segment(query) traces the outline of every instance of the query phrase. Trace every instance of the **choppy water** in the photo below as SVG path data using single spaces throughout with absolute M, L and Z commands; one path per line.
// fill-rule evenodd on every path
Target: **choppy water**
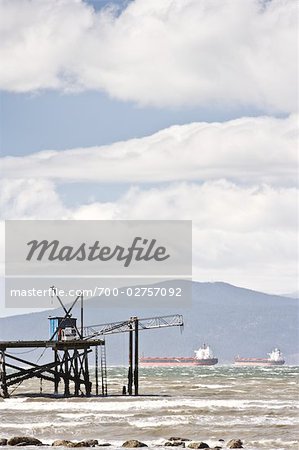
M 35 398 L 20 396 L 0 401 L 0 438 L 21 434 L 33 435 L 46 443 L 59 438 L 78 440 L 94 438 L 102 442 L 110 442 L 117 448 L 126 439 L 139 439 L 151 446 L 163 443 L 164 439 L 174 435 L 204 441 L 211 445 L 215 445 L 219 439 L 240 438 L 247 449 L 285 449 L 298 448 L 298 383 L 299 367 L 250 368 L 227 366 L 216 367 L 156 368 L 145 368 L 140 370 L 140 394 L 147 394 L 138 398 L 121 397 L 65 399 Z M 109 394 L 119 394 L 126 381 L 126 368 L 108 368 Z M 31 381 L 19 387 L 15 394 L 39 390 L 39 381 Z M 43 385 L 44 390 L 47 391 L 47 385 Z

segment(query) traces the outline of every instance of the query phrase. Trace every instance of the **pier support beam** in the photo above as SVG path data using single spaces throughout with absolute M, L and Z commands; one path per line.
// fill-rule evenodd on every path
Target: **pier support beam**
M 5 349 L 2 349 L 0 355 L 0 379 L 1 383 L 0 388 L 1 388 L 0 395 L 5 398 L 8 398 L 9 396 L 7 387 L 6 372 L 5 352 Z
M 58 389 L 60 378 L 57 370 L 56 369 L 54 376 L 54 394 L 58 394 Z M 54 357 L 55 367 L 57 368 L 59 364 L 59 361 L 58 354 L 57 350 L 54 350 Z
M 139 392 L 139 343 L 138 324 L 138 320 L 137 317 L 134 321 L 135 341 L 134 363 L 134 392 L 135 396 L 138 396 Z
M 84 349 L 84 357 L 83 355 L 84 361 L 84 374 L 85 388 L 86 396 L 90 396 L 91 392 L 91 388 L 92 384 L 90 381 L 89 374 L 88 357 L 88 353 L 87 349 Z
M 74 386 L 74 392 L 75 396 L 79 396 L 80 390 L 80 378 L 78 360 L 79 356 L 78 351 L 76 348 L 74 351 L 74 379 L 75 377 Z
M 133 390 L 133 345 L 133 331 L 132 324 L 130 324 L 129 339 L 129 359 L 128 378 L 128 394 L 132 396 Z
M 128 379 L 128 394 L 133 396 L 133 385 L 134 387 L 134 395 L 137 396 L 139 395 L 139 321 L 137 317 L 131 317 L 129 327 L 129 356 Z
M 70 393 L 69 378 L 69 354 L 67 350 L 65 350 L 64 353 L 64 375 L 65 373 L 64 382 L 64 395 L 65 397 L 69 397 Z
M 98 355 L 98 346 L 96 346 L 95 349 L 95 384 L 96 396 L 100 395 L 99 394 L 99 385 L 98 368 L 99 364 Z M 102 392 L 103 390 L 103 385 L 102 387 Z

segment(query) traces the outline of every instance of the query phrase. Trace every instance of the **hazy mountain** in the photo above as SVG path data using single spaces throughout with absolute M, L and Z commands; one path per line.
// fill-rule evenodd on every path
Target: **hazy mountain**
M 223 283 L 204 283 L 192 282 L 192 292 L 193 300 L 191 308 L 179 309 L 140 309 L 132 311 L 127 308 L 118 309 L 108 308 L 92 308 L 94 300 L 87 300 L 89 306 L 85 311 L 85 325 L 109 322 L 126 319 L 133 315 L 144 317 L 177 313 L 183 313 L 185 325 L 183 332 L 176 328 L 144 331 L 140 333 L 140 352 L 150 356 L 175 356 L 192 355 L 194 350 L 204 342 L 209 342 L 220 362 L 225 363 L 231 362 L 235 355 L 263 357 L 276 345 L 283 351 L 288 363 L 294 364 L 299 362 L 298 337 L 298 299 L 265 294 Z M 0 340 L 33 339 L 42 339 L 48 337 L 48 321 L 49 311 L 36 313 L 0 318 Z M 106 337 L 108 362 L 125 364 L 127 360 L 127 348 L 128 338 L 127 333 Z M 52 310 L 51 315 L 61 315 L 61 310 Z
M 297 291 L 296 291 L 282 295 L 285 297 L 294 298 L 299 299 L 299 292 Z

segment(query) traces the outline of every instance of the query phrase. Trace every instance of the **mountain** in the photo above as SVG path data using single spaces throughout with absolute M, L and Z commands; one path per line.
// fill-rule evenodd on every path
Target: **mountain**
M 188 356 L 204 342 L 209 343 L 221 363 L 231 363 L 236 355 L 244 356 L 263 357 L 274 347 L 278 346 L 283 352 L 288 364 L 299 364 L 298 335 L 298 299 L 266 294 L 242 288 L 219 282 L 213 283 L 192 282 L 192 305 L 188 308 L 158 308 L 154 309 L 142 308 L 131 310 L 127 308 L 94 308 L 95 299 L 86 301 L 85 316 L 85 325 L 110 322 L 126 319 L 133 315 L 145 317 L 178 313 L 183 314 L 185 326 L 182 332 L 177 328 L 159 329 L 140 332 L 140 353 L 149 356 Z M 41 312 L 3 318 L 0 319 L 0 340 L 33 339 L 48 339 L 48 321 L 49 311 Z M 124 333 L 106 337 L 108 364 L 126 364 L 127 360 L 128 335 Z M 50 311 L 52 315 L 62 315 L 60 309 Z
M 297 291 L 293 291 L 295 292 L 284 294 L 282 295 L 285 297 L 287 297 L 299 299 L 299 292 Z

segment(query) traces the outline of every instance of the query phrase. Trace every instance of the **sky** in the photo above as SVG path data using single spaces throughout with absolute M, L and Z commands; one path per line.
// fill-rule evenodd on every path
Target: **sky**
M 0 57 L 3 62 L 0 69 L 1 109 L 1 177 L 0 210 L 2 223 L 6 219 L 193 219 L 193 279 L 200 281 L 223 281 L 242 287 L 278 294 L 297 291 L 297 218 L 298 180 L 296 171 L 298 138 L 297 39 L 298 3 L 291 0 L 150 0 L 113 1 L 51 0 L 0 0 Z M 11 314 L 13 310 L 5 310 L 3 297 L 0 306 L 0 315 Z M 2 230 L 2 277 L 4 261 L 4 234 Z

